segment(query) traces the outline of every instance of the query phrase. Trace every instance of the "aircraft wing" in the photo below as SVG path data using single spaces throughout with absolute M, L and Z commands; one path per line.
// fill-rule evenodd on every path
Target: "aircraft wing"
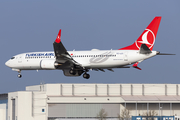
M 56 63 L 59 63 L 56 65 L 59 65 L 59 68 L 63 68 L 66 67 L 64 68 L 69 67 L 67 68 L 72 67 L 75 65 L 81 67 L 80 64 L 77 63 L 69 54 L 64 46 L 61 41 L 61 29 L 60 29 L 57 37 L 54 43 L 53 42 L 55 57 L 56 55 Z

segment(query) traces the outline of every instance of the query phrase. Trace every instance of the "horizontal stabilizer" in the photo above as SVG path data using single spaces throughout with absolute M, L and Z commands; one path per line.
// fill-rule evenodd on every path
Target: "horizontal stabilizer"
M 140 48 L 140 54 L 147 54 L 151 53 L 151 51 L 147 46 L 146 44 L 142 44 Z
M 143 70 L 142 69 L 138 67 L 138 62 L 134 64 L 133 67 L 139 70 Z

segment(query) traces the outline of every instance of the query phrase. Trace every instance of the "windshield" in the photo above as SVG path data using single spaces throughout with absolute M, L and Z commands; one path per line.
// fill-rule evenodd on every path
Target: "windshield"
M 12 59 L 16 58 L 14 57 L 10 58 Z

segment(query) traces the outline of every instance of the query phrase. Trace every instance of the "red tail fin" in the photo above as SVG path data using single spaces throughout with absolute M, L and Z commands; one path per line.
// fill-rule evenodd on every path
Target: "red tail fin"
M 148 26 L 139 37 L 132 45 L 119 49 L 120 50 L 139 50 L 140 46 L 142 45 L 140 44 L 146 44 L 149 49 L 152 50 L 155 42 L 156 36 L 159 26 L 161 19 L 161 17 L 155 17 L 152 21 Z

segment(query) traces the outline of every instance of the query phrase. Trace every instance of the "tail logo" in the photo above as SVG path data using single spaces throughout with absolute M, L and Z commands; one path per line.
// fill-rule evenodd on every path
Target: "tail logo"
M 58 39 L 62 40 L 61 39 L 61 36 L 58 35 Z
M 141 44 L 146 44 L 150 50 L 151 47 L 153 47 L 155 40 L 155 36 L 153 32 L 149 29 L 145 29 L 144 33 L 140 36 L 138 40 L 135 42 L 137 47 L 140 48 Z

